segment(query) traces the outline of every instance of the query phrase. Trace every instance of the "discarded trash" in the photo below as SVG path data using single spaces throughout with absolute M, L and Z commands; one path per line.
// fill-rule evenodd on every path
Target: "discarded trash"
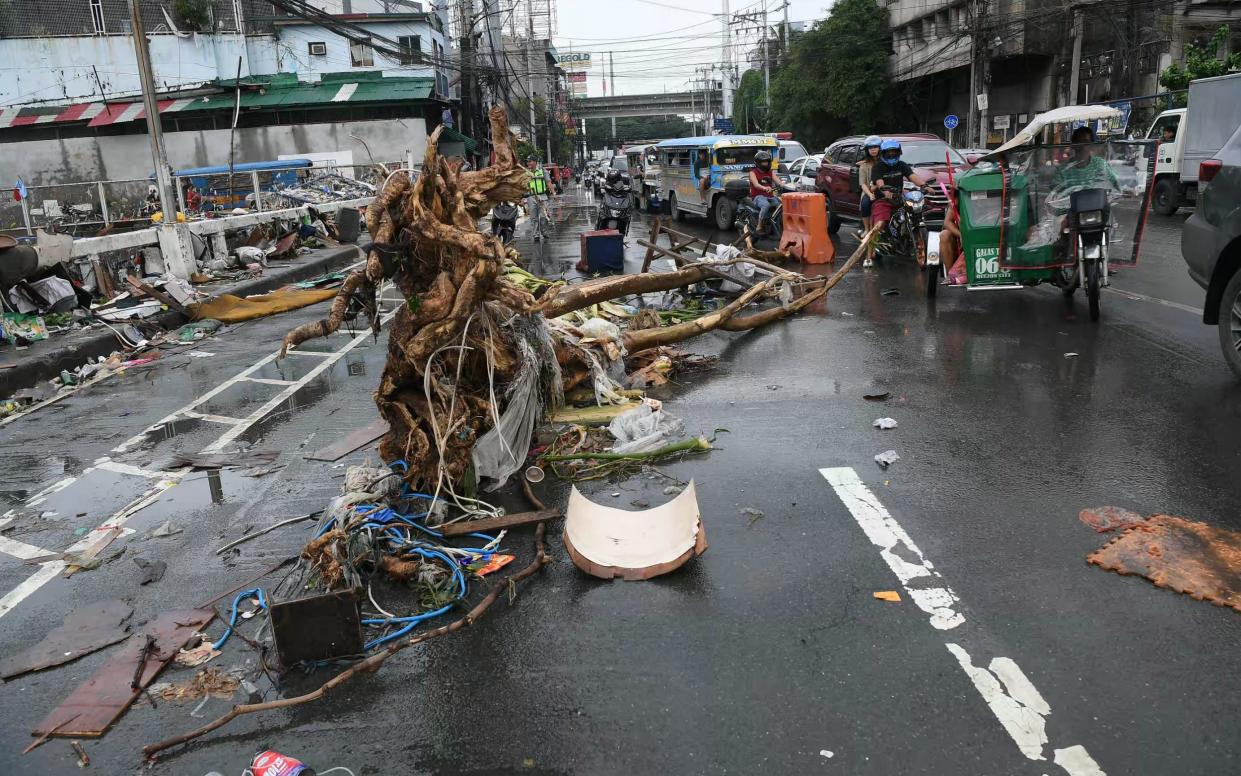
M 1063 354 L 1064 358 L 1074 358 L 1079 356 L 1079 354 L 1075 352 L 1067 352 Z
M 889 591 L 876 591 L 872 594 L 875 599 L 890 602 L 900 602 L 901 598 L 898 591 L 887 590 Z
M 663 489 L 663 495 L 675 495 L 679 494 L 683 492 L 684 488 L 677 486 L 668 486 Z
M 820 756 L 825 758 L 830 759 L 834 757 L 834 752 L 824 749 L 819 752 Z
M 119 600 L 106 600 L 83 606 L 68 614 L 61 625 L 50 631 L 42 640 L 19 653 L 0 660 L 0 679 L 8 680 L 29 672 L 41 670 L 66 663 L 123 640 L 129 636 L 129 621 L 134 611 L 129 605 Z
M 891 296 L 900 295 L 900 291 L 899 288 L 892 287 L 881 290 L 881 295 L 887 296 Z
M 494 554 L 489 561 L 472 564 L 467 567 L 469 570 L 479 576 L 484 576 L 502 568 L 515 559 L 515 556 L 507 554 Z
M 1143 576 L 1156 585 L 1241 612 L 1241 533 L 1176 516 L 1156 515 L 1139 524 L 1128 527 L 1117 537 L 1087 557 L 1088 562 L 1118 574 Z
M 748 527 L 753 526 L 755 522 L 764 517 L 765 513 L 758 509 L 751 507 L 745 507 L 740 510 L 741 514 L 749 517 Z
M 525 476 L 528 482 L 535 484 L 542 482 L 545 477 L 544 471 L 541 467 L 532 465 L 526 469 Z
M 304 307 L 336 297 L 336 289 L 328 289 L 283 289 L 264 295 L 243 298 L 230 294 L 223 294 L 211 300 L 190 306 L 195 319 L 214 318 L 224 323 L 235 323 L 255 319 Z M 156 303 L 156 311 L 160 306 Z
M 890 391 L 882 391 L 873 393 L 863 394 L 863 399 L 870 401 L 884 401 L 891 397 Z
M 187 667 L 196 667 L 208 662 L 221 654 L 219 650 L 214 649 L 211 642 L 204 637 L 202 641 L 197 647 L 179 650 L 174 661 L 179 665 Z
M 646 579 L 675 570 L 708 548 L 699 512 L 694 485 L 691 481 L 685 491 L 669 502 L 646 511 L 634 512 L 592 503 L 574 487 L 570 494 L 563 537 L 566 548 L 575 565 L 587 574 L 605 579 L 619 576 L 629 580 Z
M 651 402 L 644 402 L 618 416 L 608 425 L 608 429 L 616 439 L 616 443 L 610 452 L 621 454 L 649 452 L 664 447 L 684 435 L 685 427 L 683 420 L 652 406 Z
M 879 464 L 881 468 L 886 469 L 893 463 L 900 459 L 900 457 L 895 450 L 889 450 L 874 456 L 874 460 Z
M 141 585 L 146 585 L 161 580 L 165 573 L 167 568 L 166 562 L 159 560 L 152 561 L 141 557 L 134 557 L 132 560 L 142 571 Z
M 1079 519 L 1099 533 L 1103 533 L 1137 524 L 1142 522 L 1146 519 L 1138 513 L 1122 508 L 1114 506 L 1093 507 L 1079 511 Z
M 221 554 L 227 550 L 279 528 L 284 526 L 311 519 L 317 518 L 322 512 L 316 512 L 280 521 L 272 525 L 245 535 L 219 548 L 216 552 L 217 555 Z
M 897 421 L 891 418 L 885 417 L 874 420 L 872 426 L 881 430 L 889 430 L 897 427 Z
M 315 771 L 300 761 L 274 751 L 265 751 L 255 756 L 248 770 L 255 776 L 314 776 Z
M 163 682 L 152 685 L 149 692 L 167 701 L 197 700 L 205 697 L 230 698 L 240 685 L 240 678 L 230 672 L 226 672 L 214 667 L 209 667 L 199 671 L 189 680 L 179 683 Z
M 357 593 L 351 589 L 334 591 L 283 602 L 271 601 L 269 610 L 276 650 L 284 667 L 290 667 L 302 662 L 338 658 L 361 654 L 365 651 Z
M 70 747 L 72 748 L 78 759 L 77 764 L 79 768 L 84 768 L 90 766 L 90 759 L 80 742 L 76 741 L 70 741 Z
M 778 384 L 769 384 L 765 386 L 767 390 L 774 391 L 781 390 L 782 386 Z
M 182 528 L 174 526 L 171 520 L 167 520 L 144 535 L 143 540 L 154 538 L 163 538 L 179 534 L 183 532 Z

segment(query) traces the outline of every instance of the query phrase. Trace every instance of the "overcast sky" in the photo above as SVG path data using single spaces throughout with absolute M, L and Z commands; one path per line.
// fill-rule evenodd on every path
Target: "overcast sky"
M 609 77 L 608 93 L 633 94 L 684 91 L 696 76 L 695 69 L 721 63 L 722 0 L 557 0 L 557 35 L 554 42 L 559 52 L 590 52 L 593 66 L 588 71 L 588 96 L 602 96 L 607 52 L 611 50 L 615 73 L 615 86 Z M 825 16 L 832 0 L 788 0 L 789 22 L 812 22 Z M 746 54 L 759 38 L 756 29 L 743 35 L 734 27 L 734 44 L 741 73 L 745 70 Z M 730 0 L 730 12 L 762 12 L 764 0 Z M 769 24 L 784 20 L 781 0 L 766 0 Z

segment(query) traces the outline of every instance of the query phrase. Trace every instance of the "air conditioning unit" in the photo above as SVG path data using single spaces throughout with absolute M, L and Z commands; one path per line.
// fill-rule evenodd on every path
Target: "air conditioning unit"
M 326 56 L 327 52 L 326 42 L 309 42 L 308 45 L 309 54 L 313 56 Z

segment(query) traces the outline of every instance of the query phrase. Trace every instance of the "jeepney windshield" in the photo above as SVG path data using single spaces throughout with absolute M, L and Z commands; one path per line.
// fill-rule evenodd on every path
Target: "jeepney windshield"
M 753 165 L 755 155 L 760 151 L 766 150 L 774 156 L 774 148 L 765 146 L 745 146 L 741 147 L 728 147 L 715 150 L 715 163 L 722 166 L 745 165 Z

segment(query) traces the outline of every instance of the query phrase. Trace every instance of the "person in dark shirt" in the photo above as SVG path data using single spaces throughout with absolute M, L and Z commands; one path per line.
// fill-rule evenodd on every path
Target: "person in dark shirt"
M 903 182 L 907 179 L 920 186 L 926 186 L 930 181 L 901 159 L 902 148 L 899 142 L 893 139 L 886 139 L 881 142 L 879 163 L 873 165 L 872 177 L 871 181 L 877 197 L 872 206 L 872 219 L 874 226 L 879 227 L 879 234 L 882 235 L 887 222 L 891 218 L 894 208 L 899 206 L 903 193 Z M 872 266 L 872 260 L 869 256 L 864 262 L 864 266 Z

